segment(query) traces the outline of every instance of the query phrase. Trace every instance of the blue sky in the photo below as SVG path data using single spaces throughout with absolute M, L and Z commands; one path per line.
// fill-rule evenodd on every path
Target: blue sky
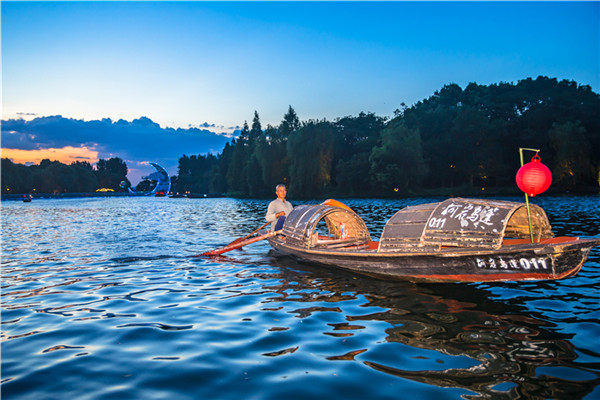
M 409 106 L 432 95 L 445 84 L 456 83 L 464 88 L 470 81 L 485 84 L 508 82 L 543 75 L 590 85 L 596 93 L 600 88 L 600 2 L 590 2 L 174 2 L 2 2 L 2 119 L 43 117 L 54 115 L 89 121 L 106 118 L 132 120 L 145 116 L 165 128 L 208 127 L 215 132 L 229 132 L 246 120 L 250 123 L 256 109 L 263 124 L 278 125 L 291 104 L 301 120 L 344 117 L 364 111 L 390 117 L 403 101 Z

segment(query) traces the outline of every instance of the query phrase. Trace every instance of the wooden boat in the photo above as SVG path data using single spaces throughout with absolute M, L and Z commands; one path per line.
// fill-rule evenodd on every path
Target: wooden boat
M 589 239 L 574 237 L 554 237 L 546 213 L 537 205 L 530 204 L 533 244 L 531 240 L 525 203 L 477 199 L 452 198 L 441 202 L 407 207 L 394 214 L 385 225 L 379 241 L 373 241 L 363 220 L 349 208 L 322 204 L 297 206 L 288 216 L 280 234 L 266 239 L 276 251 L 309 262 L 330 265 L 358 273 L 382 278 L 418 281 L 505 281 L 559 279 L 575 275 L 586 261 L 592 247 L 600 246 L 600 237 Z

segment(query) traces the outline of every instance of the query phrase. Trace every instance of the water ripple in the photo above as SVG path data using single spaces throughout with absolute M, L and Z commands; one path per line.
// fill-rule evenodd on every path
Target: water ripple
M 117 326 L 117 328 L 141 327 L 148 327 L 157 328 L 163 330 L 169 331 L 173 330 L 173 331 L 193 329 L 194 325 L 190 325 L 178 326 L 168 325 L 160 323 L 131 323 Z
M 106 199 L 41 200 L 30 203 L 3 202 L 1 311 L 2 393 L 10 399 L 57 398 L 100 399 L 107 398 L 249 399 L 360 398 L 395 399 L 407 393 L 417 398 L 595 398 L 600 391 L 600 354 L 597 349 L 600 326 L 598 282 L 600 275 L 600 249 L 594 249 L 579 275 L 562 281 L 472 284 L 414 284 L 406 282 L 386 282 L 300 263 L 272 252 L 264 241 L 212 260 L 192 257 L 243 236 L 262 224 L 268 201 L 223 199 Z M 600 233 L 600 204 L 597 197 L 538 197 L 534 200 L 545 208 L 556 232 L 591 237 Z M 387 219 L 401 207 L 440 199 L 377 200 L 347 200 L 348 205 L 362 216 L 376 239 Z M 229 215 L 226 219 L 215 219 L 214 215 Z

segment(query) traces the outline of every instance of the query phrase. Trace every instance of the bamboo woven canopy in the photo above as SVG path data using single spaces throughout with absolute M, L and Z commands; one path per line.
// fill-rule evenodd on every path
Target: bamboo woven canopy
M 393 215 L 384 227 L 377 251 L 382 253 L 405 252 L 426 252 L 439 250 L 443 247 L 453 247 L 467 249 L 501 249 L 504 239 L 513 238 L 528 238 L 530 234 L 527 219 L 527 211 L 524 203 L 479 199 L 452 198 L 440 203 L 426 204 L 404 208 Z M 364 220 L 351 210 L 328 205 L 298 205 L 287 217 L 282 232 L 287 244 L 301 248 L 336 248 L 365 245 L 372 241 Z M 536 242 L 553 237 L 551 227 L 546 214 L 542 208 L 531 204 L 533 234 Z M 319 234 L 317 225 L 326 227 L 326 235 Z
M 379 245 L 379 252 L 392 252 L 401 250 L 424 251 L 436 250 L 442 247 L 452 247 L 498 249 L 502 246 L 503 240 L 509 238 L 529 238 L 529 232 L 526 207 L 523 203 L 477 199 L 452 198 L 440 203 L 434 203 L 405 208 L 397 212 L 385 225 Z M 532 229 L 536 242 L 554 236 L 546 214 L 542 208 L 531 204 Z
M 286 242 L 293 245 L 306 248 L 319 247 L 327 243 L 328 247 L 337 244 L 361 244 L 368 243 L 371 239 L 369 232 L 363 220 L 355 213 L 343 208 L 324 205 L 301 205 L 296 207 L 287 217 L 283 228 L 283 234 L 286 238 Z M 327 240 L 320 239 L 318 233 L 314 230 L 323 219 L 327 227 Z M 342 236 L 342 228 L 345 232 Z

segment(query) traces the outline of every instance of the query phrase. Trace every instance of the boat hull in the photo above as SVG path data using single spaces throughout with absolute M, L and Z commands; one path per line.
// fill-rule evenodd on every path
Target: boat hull
M 444 249 L 437 252 L 421 253 L 380 253 L 376 251 L 328 250 L 303 249 L 286 244 L 284 239 L 275 237 L 268 240 L 272 247 L 280 253 L 286 254 L 307 262 L 328 265 L 366 275 L 387 279 L 416 281 L 453 282 L 516 281 L 527 280 L 548 280 L 561 279 L 576 274 L 587 259 L 592 247 L 600 245 L 600 239 L 574 239 L 568 242 L 548 245 L 531 244 L 527 245 L 509 246 L 496 250 L 485 250 L 481 251 Z

